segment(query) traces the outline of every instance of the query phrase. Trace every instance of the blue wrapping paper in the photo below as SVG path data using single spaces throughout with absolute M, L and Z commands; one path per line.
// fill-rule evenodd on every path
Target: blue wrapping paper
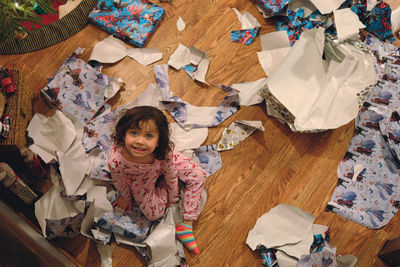
M 130 216 L 124 215 L 123 213 L 116 211 L 111 211 L 105 213 L 97 220 L 96 225 L 103 229 L 117 234 L 133 240 L 139 242 L 141 242 L 145 240 L 150 229 L 150 223 L 140 225 L 131 219 Z
M 338 167 L 338 174 L 339 182 L 328 205 L 329 209 L 342 216 L 369 228 L 377 229 L 386 225 L 397 212 L 400 207 L 400 166 L 399 162 L 400 142 L 400 129 L 399 118 L 400 101 L 397 96 L 400 83 L 399 79 L 392 79 L 400 76 L 400 49 L 389 44 L 380 41 L 375 37 L 367 34 L 366 43 L 376 57 L 375 65 L 379 78 L 378 83 L 373 90 L 356 118 L 354 134 L 344 158 Z
M 367 11 L 367 3 L 355 5 L 350 9 L 357 14 L 361 22 L 366 26 L 365 30 L 377 36 L 380 40 L 384 41 L 388 40 L 392 43 L 395 39 L 392 32 L 391 23 L 391 9 L 389 5 L 383 1 L 379 2 L 371 11 Z
M 112 0 L 100 0 L 97 5 L 97 6 L 89 15 L 89 20 L 94 24 L 105 30 L 116 37 L 128 42 L 137 47 L 143 47 L 158 25 L 164 15 L 165 11 L 162 7 L 156 5 L 144 0 L 122 0 L 118 3 Z
M 252 44 L 259 31 L 259 27 L 252 29 L 239 30 L 233 31 L 231 33 L 231 41 L 241 43 L 245 45 L 249 45 Z
M 274 16 L 279 15 L 279 14 L 286 6 L 291 0 L 252 0 L 258 7 L 262 9 L 263 13 L 267 16 Z

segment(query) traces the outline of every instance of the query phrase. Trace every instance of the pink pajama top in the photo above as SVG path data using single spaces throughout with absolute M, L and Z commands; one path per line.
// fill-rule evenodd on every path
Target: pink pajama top
M 185 183 L 185 192 L 183 202 L 183 218 L 186 220 L 196 220 L 198 216 L 198 210 L 200 202 L 201 193 L 204 189 L 205 177 L 205 172 L 195 163 L 179 152 L 173 151 L 167 154 L 165 160 L 157 160 L 156 158 L 154 163 L 147 164 L 131 162 L 122 156 L 122 146 L 112 146 L 108 161 L 108 165 L 114 185 L 119 192 L 122 198 L 126 200 L 132 200 L 132 196 L 145 216 L 150 220 L 156 220 L 162 217 L 165 211 L 168 202 L 172 203 L 179 200 L 178 183 L 178 179 Z

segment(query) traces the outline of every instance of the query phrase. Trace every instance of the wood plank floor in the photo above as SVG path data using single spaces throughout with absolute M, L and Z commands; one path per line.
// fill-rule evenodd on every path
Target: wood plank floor
M 205 144 L 214 144 L 218 142 L 225 127 L 235 120 L 262 120 L 266 132 L 256 132 L 234 149 L 221 153 L 223 168 L 207 179 L 206 185 L 209 195 L 204 211 L 194 225 L 197 242 L 201 253 L 195 256 L 186 252 L 188 263 L 192 266 L 260 266 L 260 256 L 245 245 L 246 237 L 258 218 L 279 203 L 289 203 L 317 216 L 315 223 L 331 226 L 331 244 L 336 245 L 338 254 L 355 254 L 359 259 L 359 266 L 384 266 L 376 256 L 386 240 L 399 237 L 400 215 L 395 215 L 388 225 L 379 230 L 371 230 L 324 210 L 337 183 L 336 169 L 346 150 L 353 131 L 353 122 L 337 129 L 315 134 L 294 133 L 286 126 L 267 116 L 264 104 L 254 106 L 245 107 L 220 125 L 210 130 Z M 157 48 L 163 53 L 163 59 L 156 64 L 165 64 L 180 42 L 187 46 L 192 45 L 207 53 L 211 63 L 206 80 L 212 84 L 230 84 L 257 80 L 265 76 L 255 52 L 261 50 L 259 38 L 249 47 L 230 41 L 230 31 L 240 29 L 239 21 L 231 8 L 236 7 L 241 13 L 248 11 L 257 18 L 262 25 L 261 34 L 274 31 L 273 21 L 265 21 L 250 0 L 174 0 L 170 3 L 160 3 L 166 10 L 166 15 L 146 47 Z M 52 76 L 65 59 L 78 47 L 86 48 L 82 58 L 88 61 L 93 45 L 109 35 L 91 24 L 83 30 L 60 44 L 36 52 L 19 55 L 0 56 L 0 64 L 21 70 L 36 96 L 34 107 L 35 112 L 47 113 L 47 108 L 39 96 L 39 92 L 46 84 L 46 79 Z M 126 88 L 112 101 L 117 106 L 126 103 L 143 91 L 150 83 L 154 82 L 153 65 L 145 67 L 126 57 L 118 63 L 105 65 L 103 71 L 106 75 L 121 77 L 126 83 Z M 220 90 L 214 86 L 204 87 L 192 81 L 182 70 L 176 71 L 169 69 L 171 89 L 184 100 L 198 106 L 214 106 L 219 104 L 223 96 Z M 93 242 L 81 236 L 70 240 L 54 240 L 57 244 L 84 266 L 100 266 L 100 259 Z M 133 248 L 114 244 L 113 266 L 146 266 L 145 262 Z M 186 28 L 182 33 L 176 30 L 176 21 L 180 15 L 186 23 Z M 393 0 L 388 2 L 400 5 Z

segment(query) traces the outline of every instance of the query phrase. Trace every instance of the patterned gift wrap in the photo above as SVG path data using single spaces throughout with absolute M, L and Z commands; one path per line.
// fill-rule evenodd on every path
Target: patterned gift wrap
M 165 12 L 165 10 L 161 7 L 144 0 L 122 0 L 118 2 L 111 0 L 100 0 L 97 5 L 97 6 L 89 15 L 89 20 L 94 24 L 105 30 L 116 37 L 128 42 L 137 47 L 143 47 L 158 25 L 162 18 Z

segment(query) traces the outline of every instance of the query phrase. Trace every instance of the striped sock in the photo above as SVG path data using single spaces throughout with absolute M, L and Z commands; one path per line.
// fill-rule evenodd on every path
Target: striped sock
M 192 226 L 182 223 L 180 223 L 180 224 L 176 226 L 176 233 L 177 237 L 184 245 L 187 248 L 191 251 L 192 251 L 196 254 L 199 254 L 199 252 L 193 233 Z

